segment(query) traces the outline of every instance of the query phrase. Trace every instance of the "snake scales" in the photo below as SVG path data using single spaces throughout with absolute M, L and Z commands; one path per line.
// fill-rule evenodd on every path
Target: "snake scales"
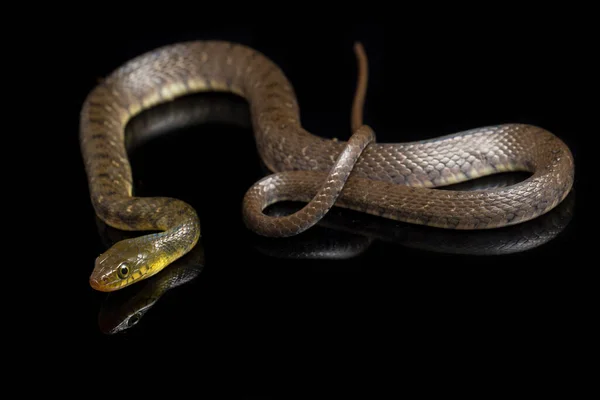
M 262 236 L 282 237 L 297 234 L 314 225 L 334 205 L 406 222 L 452 229 L 484 229 L 516 224 L 546 213 L 564 199 L 573 184 L 574 164 L 571 152 L 561 140 L 548 131 L 531 125 L 509 124 L 479 128 L 427 140 L 401 143 L 377 143 L 370 127 L 361 124 L 360 103 L 355 101 L 353 125 L 354 132 L 347 142 L 318 137 L 302 128 L 298 105 L 292 86 L 278 66 L 260 53 L 243 45 L 221 41 L 194 41 L 164 46 L 136 57 L 118 68 L 91 91 L 85 100 L 80 114 L 80 145 L 88 179 L 91 201 L 98 217 L 110 226 L 123 230 L 159 232 L 118 242 L 97 258 L 90 280 L 91 287 L 101 291 L 113 291 L 152 276 L 193 248 L 200 236 L 200 222 L 194 209 L 183 201 L 165 197 L 142 198 L 133 195 L 131 170 L 124 142 L 124 132 L 127 122 L 141 111 L 190 93 L 206 91 L 228 91 L 244 97 L 249 103 L 258 154 L 273 174 L 263 178 L 248 190 L 243 200 L 243 218 L 248 227 Z M 529 178 L 510 187 L 476 191 L 447 191 L 434 188 L 500 172 L 518 170 L 532 172 Z M 269 205 L 283 200 L 304 201 L 306 206 L 292 215 L 269 216 L 261 212 Z

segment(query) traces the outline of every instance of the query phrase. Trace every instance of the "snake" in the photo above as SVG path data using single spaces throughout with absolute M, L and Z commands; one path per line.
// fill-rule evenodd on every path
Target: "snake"
M 334 206 L 409 223 L 456 230 L 491 229 L 520 223 L 536 218 L 552 209 L 566 197 L 574 183 L 574 158 L 568 146 L 556 135 L 538 126 L 519 123 L 497 124 L 412 142 L 378 143 L 372 128 L 361 121 L 366 83 L 365 53 L 359 41 L 354 47 L 359 63 L 359 78 L 352 111 L 352 132 L 347 141 L 315 135 L 302 127 L 297 97 L 291 83 L 279 66 L 264 54 L 244 44 L 218 40 L 196 40 L 168 44 L 146 52 L 123 63 L 97 84 L 84 99 L 80 114 L 79 142 L 87 178 L 91 202 L 97 217 L 111 227 L 128 231 L 153 231 L 147 234 L 118 242 L 97 257 L 89 281 L 93 289 L 106 292 L 118 290 L 154 275 L 192 249 L 200 238 L 200 222 L 196 210 L 184 201 L 169 197 L 138 197 L 133 192 L 133 179 L 124 139 L 125 127 L 132 118 L 145 110 L 189 94 L 201 92 L 229 92 L 244 98 L 249 106 L 257 153 L 270 172 L 248 189 L 242 200 L 242 217 L 246 226 L 258 235 L 276 238 L 298 235 L 316 224 Z M 532 174 L 526 180 L 504 188 L 470 191 L 450 191 L 437 188 L 505 171 L 525 171 Z M 270 205 L 285 200 L 301 201 L 306 205 L 291 215 L 271 216 L 263 212 Z M 221 162 L 232 162 L 225 146 L 218 150 L 215 167 Z M 209 188 L 211 194 L 218 197 L 218 188 Z

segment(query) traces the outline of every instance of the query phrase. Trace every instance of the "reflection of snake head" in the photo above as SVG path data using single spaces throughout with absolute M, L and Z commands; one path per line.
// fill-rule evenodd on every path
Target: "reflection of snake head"
M 160 264 L 160 260 L 153 260 L 149 257 L 151 253 L 150 242 L 141 238 L 124 239 L 117 243 L 111 248 L 96 259 L 95 267 L 90 277 L 90 285 L 95 289 L 99 291 L 109 292 L 122 288 L 138 281 L 142 278 L 151 276 L 159 269 L 154 267 Z
M 138 311 L 130 315 L 126 315 L 124 319 L 120 320 L 114 316 L 110 315 L 107 317 L 101 314 L 99 319 L 100 327 L 101 331 L 105 334 L 111 335 L 116 333 L 121 332 L 134 326 L 140 321 L 145 312 L 151 308 L 152 304 L 148 304 L 145 308 Z M 118 315 L 119 317 L 122 315 Z
M 145 280 L 141 285 L 135 285 L 109 294 L 103 304 L 98 316 L 98 321 L 101 331 L 106 334 L 114 334 L 131 328 L 137 324 L 142 318 L 157 302 L 166 292 L 185 284 L 197 278 L 203 269 L 204 259 L 203 247 L 199 245 L 192 249 L 189 253 L 149 279 Z

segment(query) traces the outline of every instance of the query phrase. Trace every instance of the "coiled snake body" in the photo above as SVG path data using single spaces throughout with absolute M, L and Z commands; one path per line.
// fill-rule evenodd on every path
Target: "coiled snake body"
M 220 41 L 199 41 L 174 44 L 156 49 L 125 63 L 91 91 L 84 103 L 81 113 L 80 144 L 89 184 L 91 200 L 98 217 L 112 227 L 125 230 L 150 230 L 159 232 L 119 242 L 98 257 L 90 281 L 91 287 L 103 291 L 116 290 L 153 275 L 189 251 L 200 238 L 200 223 L 195 210 L 184 202 L 171 198 L 133 196 L 131 171 L 124 143 L 124 127 L 131 118 L 145 109 L 190 93 L 206 91 L 228 91 L 243 96 L 249 102 L 258 153 L 273 174 L 262 179 L 249 189 L 243 200 L 243 218 L 248 228 L 264 236 L 280 237 L 298 234 L 318 222 L 333 205 L 412 223 L 452 229 L 484 229 L 516 224 L 544 214 L 561 202 L 571 189 L 574 176 L 573 158 L 569 149 L 559 138 L 539 127 L 521 124 L 509 124 L 485 127 L 427 140 L 401 143 L 376 143 L 372 129 L 360 122 L 359 113 L 355 107 L 354 133 L 347 142 L 318 137 L 303 129 L 300 123 L 299 108 L 292 86 L 278 66 L 260 53 L 243 45 Z M 532 172 L 531 177 L 510 187 L 468 192 L 438 190 L 434 188 L 498 172 L 517 170 Z M 306 206 L 294 214 L 274 217 L 261 212 L 269 205 L 282 200 L 305 201 Z

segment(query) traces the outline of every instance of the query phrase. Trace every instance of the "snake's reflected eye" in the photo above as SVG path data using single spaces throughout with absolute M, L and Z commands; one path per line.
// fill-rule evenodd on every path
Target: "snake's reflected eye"
M 135 325 L 138 321 L 139 323 L 140 317 L 139 313 L 137 313 L 130 317 L 130 318 L 128 321 L 128 327 Z
M 124 262 L 118 267 L 117 273 L 119 277 L 119 278 L 123 279 L 127 277 L 129 273 L 130 270 L 128 264 Z

